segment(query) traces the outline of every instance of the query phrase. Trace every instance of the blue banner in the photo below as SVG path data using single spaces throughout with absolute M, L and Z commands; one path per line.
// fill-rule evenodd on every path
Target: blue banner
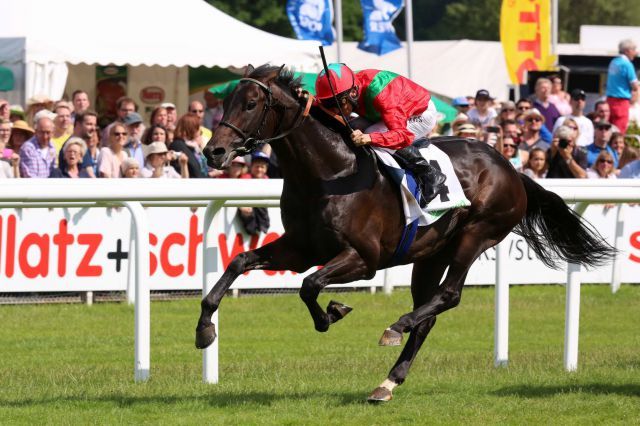
M 400 42 L 396 35 L 392 22 L 400 12 L 404 4 L 403 0 L 361 0 L 361 5 L 363 10 L 364 22 L 364 40 L 357 45 L 359 49 L 379 55 L 383 55 L 401 47 Z
M 334 40 L 334 32 L 331 25 L 333 16 L 332 0 L 288 0 L 286 9 L 288 17 L 298 39 L 321 41 L 323 45 L 327 46 L 332 44 Z

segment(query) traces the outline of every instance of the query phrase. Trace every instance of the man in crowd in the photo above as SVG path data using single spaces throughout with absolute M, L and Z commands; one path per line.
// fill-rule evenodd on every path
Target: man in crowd
M 206 90 L 204 94 L 204 99 L 206 104 L 206 108 L 204 113 L 203 126 L 211 131 L 215 131 L 222 119 L 224 111 L 223 110 L 223 103 L 221 99 L 217 98 L 214 94 L 207 90 Z
M 529 110 L 523 115 L 524 121 L 524 128 L 520 143 L 518 147 L 521 150 L 528 152 L 535 148 L 540 148 L 546 151 L 549 149 L 550 145 L 541 138 L 540 131 L 545 121 L 544 116 L 535 108 Z
M 493 99 L 487 90 L 483 89 L 477 91 L 475 98 L 475 106 L 469 110 L 467 114 L 470 122 L 476 126 L 482 129 L 490 125 L 494 125 L 497 113 L 491 105 Z
M 71 115 L 71 107 L 67 102 L 61 101 L 56 104 L 54 111 L 56 115 L 54 119 L 54 132 L 52 137 L 52 141 L 57 152 L 61 152 L 63 144 L 64 144 L 71 134 L 73 129 Z
M 123 119 L 123 123 L 127 128 L 129 136 L 128 143 L 124 146 L 129 158 L 135 158 L 141 165 L 145 164 L 145 155 L 143 151 L 141 142 L 142 136 L 144 130 L 142 117 L 136 112 L 132 112 Z
M 452 100 L 452 106 L 455 107 L 458 112 L 466 115 L 471 107 L 469 103 L 469 102 L 465 96 L 461 96 L 456 98 Z
M 554 131 L 563 124 L 566 118 L 571 118 L 578 124 L 579 132 L 579 138 L 577 141 L 577 146 L 586 146 L 592 143 L 594 138 L 594 129 L 593 122 L 583 114 L 586 103 L 586 93 L 581 89 L 574 89 L 571 93 L 570 105 L 572 110 L 571 115 L 559 117 L 554 126 Z
M 610 119 L 611 113 L 610 107 L 606 100 L 600 100 L 595 103 L 593 113 L 594 117 L 593 121 L 596 122 L 603 121 L 611 123 Z M 619 128 L 612 124 L 612 132 L 620 132 Z
M 204 148 L 213 135 L 212 131 L 203 126 L 204 118 L 204 107 L 202 103 L 198 101 L 192 101 L 189 105 L 189 112 L 196 115 L 200 121 L 200 131 L 201 137 L 200 144 L 201 148 Z
M 176 106 L 170 102 L 166 102 L 159 105 L 167 110 L 167 130 L 174 131 L 178 120 Z
M 50 117 L 42 116 L 36 120 L 35 127 L 35 135 L 24 143 L 20 149 L 20 169 L 22 178 L 48 178 L 51 172 L 55 167 L 55 163 L 56 155 L 55 148 L 51 140 L 53 134 L 54 124 Z
M 84 113 L 86 111 L 90 108 L 90 103 L 89 98 L 87 92 L 81 90 L 77 90 L 73 92 L 72 97 L 73 110 L 71 119 L 75 121 L 75 115 Z
M 545 120 L 545 127 L 551 132 L 553 129 L 555 122 L 561 115 L 553 103 L 550 102 L 549 95 L 551 94 L 552 84 L 550 80 L 546 78 L 539 78 L 536 82 L 534 92 L 533 103 L 533 107 L 537 109 L 541 113 Z
M 587 167 L 591 167 L 596 161 L 599 155 L 603 150 L 607 150 L 612 156 L 614 160 L 614 167 L 618 168 L 618 155 L 608 144 L 612 134 L 612 124 L 606 121 L 599 121 L 595 123 L 595 135 L 593 143 L 587 146 Z
M 612 60 L 609 65 L 608 69 L 606 89 L 607 103 L 609 105 L 611 112 L 610 122 L 616 126 L 623 133 L 625 133 L 628 125 L 629 117 L 629 109 L 632 89 L 637 88 L 638 81 L 632 61 L 637 56 L 637 45 L 631 40 L 627 39 L 620 42 L 618 48 L 620 55 Z

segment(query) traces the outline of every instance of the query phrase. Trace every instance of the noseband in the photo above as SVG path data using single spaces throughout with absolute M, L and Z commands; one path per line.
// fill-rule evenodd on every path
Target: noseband
M 266 101 L 264 104 L 260 121 L 258 128 L 250 133 L 227 121 L 220 122 L 219 125 L 228 127 L 236 132 L 242 139 L 242 146 L 234 150 L 240 155 L 243 155 L 251 152 L 260 144 L 268 143 L 285 137 L 302 124 L 305 117 L 309 115 L 309 110 L 313 101 L 313 96 L 304 91 L 307 101 L 305 106 L 299 104 L 297 113 L 295 117 L 293 126 L 284 132 L 280 132 L 284 123 L 282 119 L 276 131 L 276 136 L 270 138 L 262 139 L 260 137 L 261 132 L 266 123 L 267 115 L 276 104 L 273 98 L 273 94 L 269 86 L 258 80 L 251 78 L 241 78 L 238 84 L 249 83 L 256 84 L 264 93 L 266 97 Z

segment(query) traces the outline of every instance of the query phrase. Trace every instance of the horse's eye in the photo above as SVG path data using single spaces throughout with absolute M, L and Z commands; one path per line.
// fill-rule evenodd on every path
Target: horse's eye
M 256 106 L 257 105 L 255 101 L 249 101 L 247 104 L 247 110 L 253 110 Z

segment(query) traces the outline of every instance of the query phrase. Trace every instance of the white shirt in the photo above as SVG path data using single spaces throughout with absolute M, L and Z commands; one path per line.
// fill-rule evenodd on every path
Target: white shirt
M 566 119 L 569 118 L 573 119 L 577 123 L 579 130 L 579 137 L 577 141 L 577 146 L 586 146 L 591 144 L 594 140 L 594 129 L 593 122 L 585 116 L 577 116 L 570 115 L 566 116 L 562 116 L 557 119 L 554 125 L 553 130 L 554 131 L 563 124 Z
M 481 116 L 478 110 L 475 107 L 466 112 L 470 122 L 475 125 L 483 128 L 491 124 L 493 120 L 497 117 L 497 113 L 494 108 L 489 108 L 486 113 L 486 115 Z
M 171 166 L 163 166 L 163 175 L 157 178 L 181 178 L 181 175 L 177 173 L 177 171 Z M 154 170 L 148 165 L 147 165 L 139 171 L 142 178 L 152 178 Z

